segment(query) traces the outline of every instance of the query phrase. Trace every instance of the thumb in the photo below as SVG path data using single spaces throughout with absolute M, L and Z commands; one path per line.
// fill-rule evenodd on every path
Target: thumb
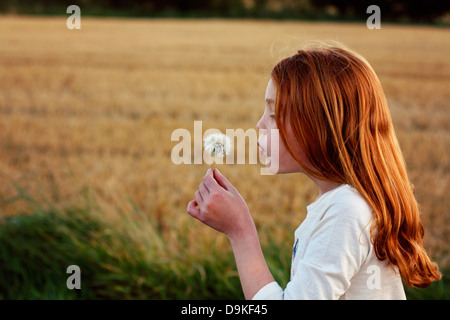
M 218 184 L 228 191 L 231 191 L 233 187 L 231 183 L 222 175 L 218 169 L 215 169 L 213 172 L 215 180 L 216 180 Z

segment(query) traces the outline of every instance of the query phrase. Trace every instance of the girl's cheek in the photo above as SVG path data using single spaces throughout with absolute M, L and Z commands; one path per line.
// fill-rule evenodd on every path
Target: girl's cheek
M 277 152 L 279 157 L 280 146 L 279 135 L 278 129 L 270 129 L 269 131 L 268 129 L 267 142 L 267 152 L 266 152 L 269 157 L 274 157 L 275 155 L 271 153 L 273 152 Z
M 272 145 L 271 132 L 272 131 L 268 130 L 267 139 L 266 150 L 265 148 L 267 156 L 270 157 L 272 156 Z

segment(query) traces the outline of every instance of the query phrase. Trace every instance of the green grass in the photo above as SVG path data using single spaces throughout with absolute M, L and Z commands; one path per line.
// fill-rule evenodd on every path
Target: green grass
M 152 225 L 151 220 L 138 212 L 123 214 L 109 221 L 101 210 L 88 204 L 82 206 L 62 209 L 44 209 L 31 201 L 32 212 L 8 218 L 3 218 L 0 223 L 0 298 L 5 299 L 200 299 L 218 299 L 243 298 L 232 256 L 209 250 L 207 256 L 204 251 L 194 255 L 185 254 L 183 248 L 188 242 L 180 233 L 177 250 L 173 250 L 174 246 L 168 246 Z M 69 290 L 66 286 L 66 280 L 70 275 L 65 272 L 69 265 L 79 265 L 81 272 L 81 290 Z
M 41 206 L 19 189 L 20 198 L 29 204 L 29 210 L 14 217 L 0 219 L 0 299 L 242 299 L 243 297 L 232 253 L 215 250 L 214 240 L 192 248 L 192 241 L 182 228 L 175 231 L 177 238 L 176 244 L 168 242 L 152 224 L 151 220 L 136 208 L 131 212 L 117 214 L 113 217 L 100 209 L 87 198 L 78 207 L 58 208 Z M 276 280 L 285 285 L 288 279 L 290 256 L 289 250 L 280 250 L 281 244 L 270 239 L 263 247 L 267 260 Z M 407 289 L 408 299 L 449 299 L 449 278 L 445 278 L 426 289 Z M 69 290 L 66 285 L 66 280 L 70 275 L 65 272 L 69 265 L 78 265 L 81 270 L 81 290 Z
M 413 288 L 405 286 L 405 290 L 407 297 L 407 299 L 412 300 L 450 300 L 450 270 L 446 269 L 447 270 L 441 270 L 442 276 L 441 280 L 433 283 L 427 288 L 423 289 Z

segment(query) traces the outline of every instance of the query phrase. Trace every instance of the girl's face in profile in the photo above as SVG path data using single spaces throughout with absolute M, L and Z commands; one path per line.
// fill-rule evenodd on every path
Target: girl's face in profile
M 302 168 L 290 154 L 278 134 L 274 134 L 273 130 L 278 131 L 275 115 L 275 104 L 277 92 L 277 89 L 272 79 L 270 79 L 267 86 L 265 97 L 265 109 L 263 114 L 257 125 L 260 135 L 258 141 L 258 145 L 260 149 L 260 154 L 267 159 L 266 167 L 271 174 L 284 173 L 305 172 Z M 308 162 L 305 158 L 304 154 L 299 145 L 293 137 L 293 134 L 289 124 L 287 127 L 287 138 L 292 145 L 297 155 L 307 164 Z M 275 154 L 272 154 L 272 149 L 277 149 L 278 146 L 278 160 Z M 271 162 L 278 161 L 278 165 Z M 276 139 L 276 141 L 272 141 L 272 137 Z

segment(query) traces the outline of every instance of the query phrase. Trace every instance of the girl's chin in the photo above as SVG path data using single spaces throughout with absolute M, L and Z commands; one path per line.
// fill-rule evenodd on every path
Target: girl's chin
M 268 172 L 273 175 L 282 173 L 284 172 L 281 172 L 279 167 L 278 164 L 272 163 L 271 158 L 269 157 L 267 158 L 265 158 L 265 166 Z
M 265 167 L 268 173 L 272 174 L 270 175 L 283 174 L 297 173 L 301 173 L 305 172 L 302 169 L 281 167 L 279 163 L 275 161 L 276 162 L 272 162 L 270 156 L 269 158 L 265 158 Z

